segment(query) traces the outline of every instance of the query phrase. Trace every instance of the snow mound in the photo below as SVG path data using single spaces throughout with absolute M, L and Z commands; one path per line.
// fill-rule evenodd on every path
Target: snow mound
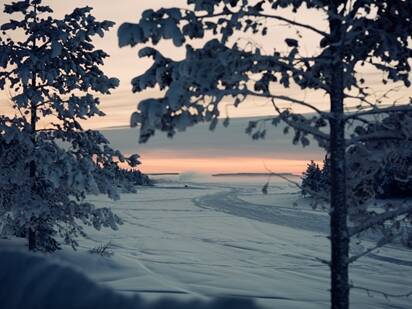
M 17 251 L 4 250 L 0 252 L 0 283 L 0 296 L 2 308 L 15 309 L 50 309 L 54 308 L 65 309 L 73 308 L 82 309 L 105 308 L 128 309 L 160 309 L 164 308 L 175 309 L 197 308 L 202 309 L 228 309 L 232 308 L 240 309 L 245 308 L 252 309 L 258 307 L 248 300 L 223 299 L 206 302 L 199 300 L 188 301 L 184 302 L 165 298 L 155 302 L 147 302 L 138 296 L 128 297 L 117 293 L 106 287 L 102 287 L 89 279 L 84 275 L 65 265 L 41 256 Z

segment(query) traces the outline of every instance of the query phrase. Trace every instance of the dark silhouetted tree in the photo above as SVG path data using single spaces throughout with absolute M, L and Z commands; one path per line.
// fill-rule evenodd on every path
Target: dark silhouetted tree
M 187 8 L 166 8 L 144 11 L 138 23 L 123 23 L 118 32 L 120 46 L 151 43 L 139 51 L 139 57 L 153 57 L 153 64 L 146 72 L 132 80 L 133 92 L 139 92 L 149 88 L 157 87 L 164 91 L 163 97 L 143 100 L 131 118 L 131 126 L 140 126 L 140 141 L 145 142 L 158 130 L 165 131 L 170 136 L 199 122 L 210 121 L 210 128 L 214 130 L 220 115 L 219 104 L 231 97 L 236 107 L 248 97 L 263 97 L 271 100 L 278 116 L 264 121 L 277 125 L 281 120 L 294 130 L 293 143 L 307 145 L 312 137 L 325 149 L 330 158 L 330 214 L 331 270 L 331 308 L 349 308 L 349 264 L 360 256 L 349 256 L 349 239 L 373 227 L 382 231 L 381 244 L 400 236 L 410 238 L 410 229 L 405 228 L 412 220 L 412 206 L 403 202 L 388 204 L 380 214 L 369 208 L 366 197 L 367 188 L 359 187 L 365 194 L 362 199 L 347 193 L 349 186 L 363 186 L 372 168 L 376 151 L 361 147 L 368 140 L 385 141 L 395 139 L 401 140 L 409 136 L 407 131 L 372 132 L 358 136 L 347 136 L 347 126 L 362 128 L 368 123 L 368 116 L 412 110 L 409 102 L 402 105 L 385 105 L 390 99 L 376 97 L 373 88 L 368 87 L 368 75 L 362 74 L 362 65 L 384 77 L 382 83 L 385 87 L 397 83 L 409 88 L 411 51 L 409 44 L 412 36 L 412 2 L 408 0 L 265 0 L 260 1 L 232 0 L 187 0 Z M 252 43 L 243 45 L 237 40 L 242 32 L 272 39 L 272 30 L 278 27 L 276 22 L 295 28 L 297 34 L 288 36 L 273 50 L 265 50 Z M 275 86 L 296 87 L 306 91 L 315 91 L 328 97 L 329 110 L 295 97 L 287 96 Z M 171 40 L 176 47 L 185 47 L 186 53 L 183 60 L 173 60 L 152 46 L 162 40 Z M 357 162 L 353 161 L 351 167 L 360 166 L 354 175 L 355 181 L 347 182 L 346 154 L 353 145 L 357 145 Z M 324 27 L 318 28 L 304 21 L 299 14 L 303 11 L 315 13 L 316 18 L 326 21 Z M 318 43 L 318 48 L 310 55 L 305 54 L 302 37 L 309 33 Z M 265 126 L 252 122 L 247 131 L 255 138 L 265 137 Z M 293 112 L 289 105 L 306 107 L 316 114 L 309 117 Z M 208 41 L 202 47 L 196 48 L 191 45 L 197 39 Z M 353 221 L 353 227 L 348 227 L 348 218 Z

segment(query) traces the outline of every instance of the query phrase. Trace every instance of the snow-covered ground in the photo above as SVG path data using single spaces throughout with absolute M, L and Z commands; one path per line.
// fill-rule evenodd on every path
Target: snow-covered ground
M 324 212 L 311 209 L 292 186 L 282 181 L 272 179 L 268 195 L 262 195 L 261 187 L 265 180 L 259 177 L 245 178 L 223 178 L 194 179 L 184 178 L 174 181 L 163 181 L 154 187 L 142 187 L 137 194 L 124 194 L 121 200 L 114 202 L 100 196 L 89 198 L 98 205 L 111 205 L 124 221 L 119 231 L 104 230 L 100 231 L 88 230 L 89 238 L 82 240 L 78 253 L 67 249 L 56 253 L 57 258 L 65 260 L 97 281 L 126 294 L 138 293 L 149 299 L 165 296 L 187 299 L 192 297 L 231 296 L 253 298 L 265 308 L 328 308 L 329 270 L 317 258 L 328 259 L 329 247 L 326 237 L 328 218 Z M 388 248 L 362 259 L 351 267 L 351 279 L 355 285 L 396 294 L 408 293 L 412 288 L 412 252 L 399 248 Z M 412 298 L 386 298 L 380 295 L 359 290 L 351 290 L 352 308 L 412 308 Z M 109 241 L 114 256 L 106 257 L 88 253 L 89 249 Z

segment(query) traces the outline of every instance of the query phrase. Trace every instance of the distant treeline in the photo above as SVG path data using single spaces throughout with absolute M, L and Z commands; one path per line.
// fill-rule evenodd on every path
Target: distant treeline
M 369 179 L 370 185 L 374 192 L 374 195 L 378 198 L 401 198 L 412 197 L 412 179 L 401 176 L 405 171 L 405 166 L 412 166 L 412 155 L 404 157 L 400 156 L 384 165 Z M 302 191 L 303 195 L 312 195 L 316 193 L 322 193 L 329 194 L 330 190 L 330 163 L 329 158 L 325 158 L 322 168 L 312 160 L 308 165 L 307 168 L 302 177 Z M 354 194 L 362 194 L 361 191 L 354 190 Z M 352 177 L 350 169 L 347 173 L 348 177 Z
M 249 176 L 279 176 L 277 175 L 286 176 L 299 176 L 292 173 L 219 173 L 217 174 L 212 174 L 213 177 L 217 177 L 236 176 L 242 176 L 240 177 Z

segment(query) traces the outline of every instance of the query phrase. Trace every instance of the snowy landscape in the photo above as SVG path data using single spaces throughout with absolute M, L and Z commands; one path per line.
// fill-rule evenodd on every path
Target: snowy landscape
M 146 0 L 100 1 L 0 0 L 0 259 L 0 309 L 194 309 L 287 309 L 412 308 L 412 10 L 412 0 L 178 0 L 174 1 Z
M 89 197 L 98 206 L 111 206 L 124 221 L 119 231 L 96 231 L 89 228 L 87 239 L 81 239 L 79 250 L 74 252 L 68 247 L 54 254 L 52 258 L 67 263 L 96 281 L 128 296 L 138 294 L 151 301 L 162 297 L 172 297 L 183 300 L 195 298 L 207 299 L 213 296 L 240 297 L 254 300 L 264 308 L 328 308 L 329 269 L 317 259 L 327 259 L 329 252 L 329 245 L 326 238 L 328 231 L 328 217 L 324 211 L 311 209 L 308 200 L 304 199 L 293 185 L 277 179 L 271 181 L 268 195 L 262 195 L 261 190 L 265 177 L 248 178 L 234 177 L 223 180 L 204 175 L 186 177 L 182 176 L 158 177 L 155 187 L 138 187 L 138 194 L 123 194 L 120 201 L 115 202 L 103 197 Z M 355 285 L 383 291 L 395 295 L 407 293 L 412 285 L 412 261 L 410 251 L 397 246 L 391 246 L 364 258 L 352 266 L 351 279 Z M 411 308 L 410 298 L 387 298 L 378 294 L 354 289 L 351 294 L 353 308 Z M 108 256 L 92 255 L 89 250 L 109 243 Z M 367 241 L 363 241 L 363 247 L 371 244 Z
M 244 180 L 233 178 L 221 182 L 209 177 L 200 178 L 191 182 L 175 180 L 161 182 L 155 187 L 141 188 L 136 195 L 124 195 L 122 200 L 114 205 L 125 222 L 118 233 L 93 233 L 90 240 L 84 242 L 86 249 L 111 240 L 113 253 L 112 261 L 121 269 L 104 266 L 91 272 L 87 262 L 84 272 L 124 293 L 141 293 L 146 297 L 173 295 L 190 297 L 223 296 L 252 298 L 265 308 L 328 308 L 329 268 L 316 259 L 328 259 L 329 247 L 326 237 L 328 232 L 328 218 L 325 212 L 312 210 L 307 201 L 302 199 L 294 186 L 275 179 L 270 184 L 270 194 L 262 196 L 261 189 L 264 178 Z M 396 246 L 380 250 L 352 266 L 351 279 L 355 285 L 383 291 L 396 295 L 408 293 L 412 284 L 412 260 L 410 251 Z M 352 308 L 409 308 L 412 303 L 410 298 L 386 298 L 381 295 L 354 289 L 352 293 Z M 100 198 L 97 203 L 108 203 Z M 370 246 L 369 242 L 363 242 L 363 246 Z

